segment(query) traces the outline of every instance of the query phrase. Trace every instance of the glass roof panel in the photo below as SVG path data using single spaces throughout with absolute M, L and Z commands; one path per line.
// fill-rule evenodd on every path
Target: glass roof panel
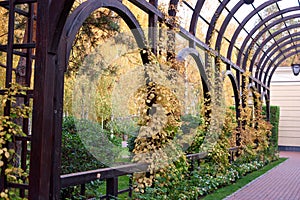
M 229 15 L 228 11 L 227 10 L 223 10 L 223 11 L 220 16 L 217 22 L 216 27 L 217 30 L 221 30 L 220 29 L 224 21 L 227 16 L 228 15 Z
M 291 35 L 293 33 L 299 33 L 300 36 L 300 28 L 294 28 L 296 29 L 291 29 L 290 31 Z M 298 22 L 299 24 L 299 21 Z
M 193 12 L 193 10 L 192 10 L 185 4 L 181 3 L 178 7 L 178 11 L 177 15 L 179 18 L 179 22 L 180 26 L 181 26 L 188 30 L 190 25 L 191 20 Z
M 240 1 L 238 0 L 230 0 L 228 4 L 227 3 L 227 7 L 229 10 L 233 10 L 231 9 Z
M 255 7 L 257 7 L 266 2 L 266 0 L 254 0 L 253 4 L 251 4 Z
M 299 4 L 298 0 L 288 0 L 288 4 L 287 1 L 279 1 L 278 4 L 279 8 L 280 6 L 280 9 L 284 9 L 290 7 L 299 6 Z
M 158 0 L 158 8 L 161 10 L 166 11 L 167 7 L 168 9 L 169 1 L 167 0 Z
M 235 17 L 241 22 L 243 21 L 245 17 L 253 11 L 253 10 L 252 6 L 247 5 L 243 4 L 245 5 L 241 6 L 239 10 L 235 13 Z
M 229 39 L 231 39 L 232 36 L 235 31 L 239 25 L 237 21 L 233 19 L 232 19 L 229 24 L 225 32 L 224 36 L 228 38 Z
M 236 42 L 236 46 L 240 48 L 245 38 L 247 37 L 248 33 L 247 34 L 245 30 L 242 30 L 240 34 L 239 33 L 239 37 L 238 37 Z
M 203 18 L 210 22 L 214 14 L 214 13 L 220 4 L 220 2 L 216 0 L 212 1 L 210 1 L 206 0 L 204 4 L 201 12 L 201 16 L 205 17 Z
M 209 25 L 205 23 L 201 18 L 200 20 L 199 18 L 198 23 L 196 30 L 196 37 L 200 39 L 201 41 L 205 41 L 205 37 L 209 27 Z
M 226 46 L 230 45 L 226 40 L 231 40 L 234 33 L 241 22 L 252 12 L 264 3 L 269 2 L 273 2 L 273 3 L 257 13 L 249 20 L 247 22 L 239 34 L 234 46 L 234 51 L 241 47 L 241 45 L 245 40 L 249 32 L 254 31 L 249 40 L 246 41 L 246 47 L 245 51 L 262 29 L 268 26 L 272 23 L 285 17 L 297 14 L 300 14 L 300 11 L 294 11 L 277 16 L 277 17 L 267 21 L 262 26 L 258 27 L 254 30 L 255 26 L 268 16 L 283 9 L 299 6 L 299 0 L 283 0 L 279 1 L 255 0 L 253 4 L 248 5 L 244 4 L 237 10 L 226 29 L 222 43 L 228 43 Z M 257 40 L 253 47 L 253 50 L 260 49 L 263 54 L 270 55 L 269 47 L 276 44 L 275 49 L 279 45 L 278 40 L 285 36 L 287 36 L 300 31 L 300 28 L 292 29 L 291 30 L 282 32 L 262 47 L 260 47 L 261 43 L 275 32 L 292 24 L 300 24 L 300 18 L 293 19 L 277 24 L 260 36 Z M 212 19 L 216 10 L 224 0 L 206 0 L 200 14 L 201 16 L 198 20 L 196 35 L 201 41 L 205 40 L 206 35 L 208 28 L 208 24 Z M 181 5 L 178 9 L 179 11 L 178 15 L 180 18 L 180 25 L 188 30 L 192 14 L 191 8 L 185 5 Z M 225 9 L 220 14 L 219 18 L 215 26 L 216 32 L 220 29 L 225 19 L 234 7 L 241 0 L 230 0 Z M 193 8 L 195 7 L 198 0 L 185 0 L 182 4 L 188 3 Z M 216 37 L 214 37 L 211 44 L 215 44 Z M 281 54 L 281 50 L 272 56 L 274 58 L 277 54 Z M 170 1 L 168 0 L 161 0 L 161 2 L 166 1 Z M 270 59 L 267 55 L 265 59 Z M 285 49 L 290 45 L 286 45 Z M 257 59 L 261 58 L 259 55 Z
M 291 16 L 291 15 L 300 14 L 300 10 L 295 10 L 297 11 L 293 11 L 286 13 L 283 14 L 284 17 Z
M 260 22 L 260 19 L 258 15 L 255 15 L 246 23 L 245 28 L 249 33 L 255 26 L 257 24 Z
M 272 14 L 279 11 L 278 6 L 277 8 L 276 3 L 274 3 L 266 7 L 262 10 L 258 12 L 259 14 L 263 19 Z
M 280 15 L 266 22 L 265 23 L 266 26 L 270 25 L 272 23 L 281 19 L 282 19 L 282 15 L 281 17 Z
M 185 0 L 185 2 L 192 6 L 194 8 L 197 2 L 197 0 Z M 179 3 L 182 4 L 183 4 L 183 0 L 182 2 Z

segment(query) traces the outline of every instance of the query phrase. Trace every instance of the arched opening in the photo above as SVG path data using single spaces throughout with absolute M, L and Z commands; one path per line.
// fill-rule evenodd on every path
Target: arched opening
M 130 159 L 126 145 L 122 147 L 122 141 L 124 142 L 134 134 L 137 124 L 135 113 L 130 113 L 129 108 L 130 99 L 140 85 L 146 83 L 144 76 L 144 63 L 147 58 L 141 50 L 144 46 L 145 39 L 137 21 L 129 9 L 119 2 L 111 4 L 104 1 L 87 1 L 77 7 L 69 17 L 64 30 L 60 45 L 59 62 L 66 71 L 57 78 L 64 77 L 64 85 L 59 86 L 58 90 L 64 89 L 64 118 L 62 142 L 62 174 L 67 174 L 96 169 L 121 165 L 130 162 Z M 85 187 L 95 187 L 95 191 L 106 186 L 95 179 L 94 185 L 90 183 L 78 190 L 69 186 L 77 185 L 76 177 L 67 183 L 63 180 L 61 187 L 64 188 L 61 194 L 63 198 L 70 198 L 74 196 L 92 196 L 98 194 L 89 194 L 85 192 Z M 79 151 L 73 157 L 68 155 L 75 150 Z M 86 158 L 86 164 L 82 165 L 78 161 Z M 66 69 L 64 63 L 69 63 Z M 74 164 L 68 167 L 68 163 Z M 107 185 L 111 179 L 108 179 Z

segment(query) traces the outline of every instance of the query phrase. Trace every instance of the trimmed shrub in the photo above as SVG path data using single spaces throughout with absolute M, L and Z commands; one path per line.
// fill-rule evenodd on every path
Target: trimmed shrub
M 271 142 L 274 146 L 278 147 L 278 137 L 279 127 L 280 111 L 280 107 L 278 106 L 271 106 L 270 109 L 270 121 L 273 126 L 272 131 Z
M 75 121 L 74 117 L 66 117 L 63 119 L 62 136 L 62 154 L 61 161 L 62 159 L 61 170 L 61 174 L 75 173 L 76 172 L 85 171 L 104 167 L 104 165 L 99 161 L 87 150 L 80 137 L 77 133 L 77 130 L 75 125 Z
M 62 137 L 61 174 L 66 174 L 102 168 L 107 167 L 108 159 L 113 160 L 111 154 L 117 154 L 121 147 L 121 139 L 117 137 L 112 136 L 110 131 L 104 129 L 96 122 L 85 120 L 78 120 L 71 116 L 63 118 L 62 133 Z M 103 184 L 103 181 L 96 180 L 86 184 L 86 191 L 85 196 L 80 195 L 80 186 L 69 187 L 61 190 L 61 199 L 86 199 L 97 196 L 103 195 L 100 188 Z M 93 154 L 89 151 L 89 150 L 93 150 Z M 103 145 L 104 142 L 107 145 Z
M 280 107 L 278 106 L 272 106 L 271 104 L 270 109 L 270 122 L 272 125 L 273 126 L 271 132 L 272 130 L 272 136 L 271 134 L 270 141 L 272 147 L 273 145 L 276 149 L 277 151 L 278 145 L 278 135 L 279 129 L 280 111 Z M 263 110 L 265 114 L 266 112 L 266 106 L 263 106 Z

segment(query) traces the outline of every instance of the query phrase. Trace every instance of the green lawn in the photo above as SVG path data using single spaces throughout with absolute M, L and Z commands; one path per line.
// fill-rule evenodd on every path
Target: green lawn
M 207 195 L 203 198 L 201 199 L 206 200 L 220 200 L 228 196 L 244 186 L 250 182 L 268 171 L 281 163 L 287 159 L 288 158 L 280 158 L 280 159 L 269 164 L 265 166 L 259 170 L 253 172 L 243 177 L 236 182 L 228 186 L 226 186 L 215 191 L 214 193 Z
M 118 180 L 118 189 L 120 190 L 127 189 L 129 186 L 129 176 L 120 176 Z M 106 192 L 106 182 L 104 182 L 99 189 L 99 191 L 101 194 L 105 194 Z M 128 192 L 118 195 L 118 198 L 121 199 L 128 199 Z

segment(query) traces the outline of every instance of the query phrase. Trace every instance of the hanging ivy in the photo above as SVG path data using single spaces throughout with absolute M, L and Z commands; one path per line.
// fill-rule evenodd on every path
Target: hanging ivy
M 17 120 L 27 118 L 29 117 L 30 109 L 29 107 L 24 105 L 16 106 L 16 96 L 26 95 L 26 88 L 20 85 L 13 83 L 10 88 L 6 89 L 4 93 L 2 103 L 2 107 L 10 107 L 10 112 L 8 116 L 0 116 L 0 163 L 1 171 L 4 170 L 5 175 L 9 182 L 18 183 L 24 183 L 22 182 L 28 178 L 27 173 L 20 168 L 14 165 L 16 157 L 17 159 L 19 155 L 16 154 L 14 146 L 15 142 L 15 136 L 25 136 L 21 126 L 16 123 Z M 16 199 L 16 196 L 14 196 L 14 192 L 10 192 L 7 188 L 6 190 L 0 193 L 0 197 L 3 199 Z

